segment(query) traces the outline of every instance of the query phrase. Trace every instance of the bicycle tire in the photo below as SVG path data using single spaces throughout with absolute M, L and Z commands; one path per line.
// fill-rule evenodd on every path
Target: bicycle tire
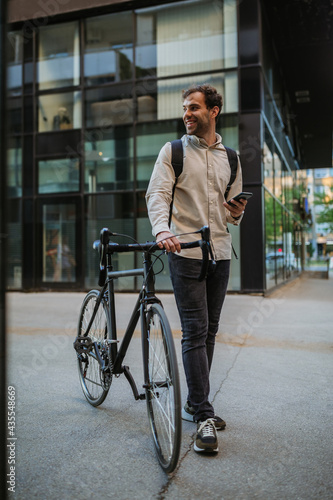
M 109 347 L 103 344 L 103 340 L 107 340 L 110 329 L 110 324 L 106 301 L 103 299 L 100 304 L 88 335 L 86 331 L 91 319 L 98 296 L 100 292 L 96 290 L 91 290 L 85 297 L 81 307 L 78 325 L 78 336 L 88 336 L 93 342 L 97 342 L 100 355 L 106 360 L 110 356 Z M 91 351 L 83 353 L 78 359 L 78 367 L 80 383 L 85 397 L 92 406 L 99 406 L 105 399 L 108 393 L 112 380 L 112 368 L 103 374 L 95 352 L 93 348 Z
M 143 350 L 146 382 L 145 386 L 148 416 L 158 458 L 160 464 L 165 471 L 169 473 L 174 470 L 178 462 L 181 440 L 181 399 L 178 368 L 175 348 L 170 326 L 164 310 L 158 303 L 154 303 L 149 308 L 146 314 L 146 332 L 143 332 L 143 341 L 146 346 Z

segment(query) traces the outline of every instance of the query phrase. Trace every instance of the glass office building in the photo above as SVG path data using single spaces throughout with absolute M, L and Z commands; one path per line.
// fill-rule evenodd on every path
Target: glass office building
M 218 127 L 223 143 L 240 151 L 243 169 L 244 189 L 254 193 L 240 228 L 230 227 L 238 259 L 233 258 L 229 290 L 248 292 L 265 292 L 300 271 L 302 221 L 300 215 L 304 173 L 298 168 L 296 132 L 285 127 L 286 97 L 265 30 L 259 7 L 248 15 L 246 6 L 235 0 L 189 0 L 177 2 L 135 2 L 137 9 L 126 9 L 126 2 L 112 2 L 99 8 L 34 18 L 10 25 L 8 68 L 8 227 L 9 235 L 8 284 L 10 289 L 84 289 L 96 285 L 98 258 L 91 247 L 103 226 L 143 242 L 152 238 L 145 202 L 145 193 L 158 152 L 165 142 L 181 137 L 183 133 L 181 90 L 192 84 L 209 82 L 223 94 L 224 106 Z M 164 256 L 157 284 L 159 290 L 172 290 Z M 116 267 L 135 266 L 138 255 L 126 254 L 118 256 Z M 138 286 L 133 277 L 119 283 L 119 290 L 133 290 Z

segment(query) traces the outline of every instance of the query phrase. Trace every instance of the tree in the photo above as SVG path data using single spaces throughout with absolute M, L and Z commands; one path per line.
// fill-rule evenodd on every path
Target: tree
M 323 193 L 315 193 L 315 197 L 314 204 L 321 207 L 321 210 L 319 214 L 317 214 L 316 219 L 317 223 L 324 223 L 328 225 L 329 232 L 333 232 L 333 186 L 330 186 L 330 193 L 325 192 Z

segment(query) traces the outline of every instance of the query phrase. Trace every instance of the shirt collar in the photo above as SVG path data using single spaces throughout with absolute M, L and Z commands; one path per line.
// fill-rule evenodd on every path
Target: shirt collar
M 210 146 L 208 146 L 206 141 L 202 138 L 198 137 L 194 135 L 186 135 L 186 137 L 192 144 L 197 146 L 198 147 L 202 147 L 206 148 L 210 147 L 211 148 L 215 148 L 220 146 L 222 142 L 222 137 L 218 134 L 216 132 L 216 142 Z

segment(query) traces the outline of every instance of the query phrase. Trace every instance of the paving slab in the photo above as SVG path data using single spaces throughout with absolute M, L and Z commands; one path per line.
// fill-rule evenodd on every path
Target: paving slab
M 227 500 L 250 499 L 333 499 L 332 465 L 333 461 L 332 335 L 333 313 L 333 280 L 308 279 L 304 276 L 281 288 L 268 297 L 231 294 L 227 296 L 221 319 L 211 377 L 211 396 L 216 412 L 227 421 L 227 429 L 219 434 L 219 454 L 208 457 L 196 454 L 193 449 L 194 425 L 184 421 L 179 466 L 173 474 L 167 476 L 160 468 L 155 456 L 144 401 L 135 402 L 125 377 L 114 379 L 108 397 L 100 407 L 94 409 L 84 399 L 78 380 L 75 353 L 72 346 L 83 293 L 7 293 L 8 327 L 8 384 L 16 388 L 15 494 L 11 492 L 9 498 L 24 500 L 38 499 L 63 500 L 100 498 L 124 500 L 131 499 L 223 499 Z M 173 330 L 178 358 L 183 399 L 187 393 L 181 361 L 180 324 L 172 294 L 160 294 Z M 139 385 L 143 381 L 140 337 L 136 334 L 129 349 L 127 363 Z M 136 299 L 135 295 L 118 293 L 116 298 L 118 327 L 121 335 L 125 328 L 127 316 Z

